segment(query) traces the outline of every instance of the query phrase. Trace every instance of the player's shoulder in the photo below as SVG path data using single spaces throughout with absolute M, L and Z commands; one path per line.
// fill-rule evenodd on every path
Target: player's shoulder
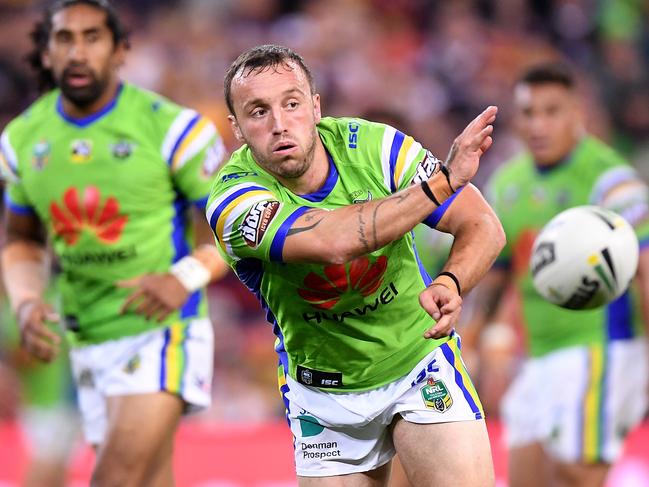
M 495 169 L 489 179 L 488 184 L 495 187 L 511 182 L 515 182 L 528 177 L 533 166 L 533 162 L 529 153 L 525 152 L 521 152 L 507 160 L 497 168 Z
M 275 187 L 278 183 L 275 179 L 257 166 L 247 145 L 245 145 L 233 152 L 229 160 L 223 165 L 214 178 L 212 188 L 212 195 L 230 190 L 235 187 L 251 186 L 252 185 L 262 187 L 268 189 Z
M 391 130 L 396 133 L 396 130 L 384 124 L 353 117 L 323 117 L 317 127 L 318 131 L 328 150 L 352 154 L 355 152 L 364 152 L 368 150 L 376 149 L 380 150 L 385 132 Z
M 591 135 L 587 135 L 581 140 L 577 150 L 577 158 L 580 164 L 598 172 L 603 172 L 611 168 L 618 166 L 626 166 L 630 163 L 619 153 L 615 149 L 596 137 Z
M 37 127 L 47 122 L 56 109 L 56 104 L 58 97 L 58 90 L 53 90 L 41 96 L 22 112 L 7 124 L 3 132 L 9 135 L 12 140 L 18 138 L 31 136 Z
M 180 113 L 184 110 L 190 110 L 178 104 L 158 93 L 151 91 L 128 82 L 124 82 L 122 95 L 125 107 L 134 114 L 145 115 L 150 117 L 159 119 L 162 121 L 175 118 Z

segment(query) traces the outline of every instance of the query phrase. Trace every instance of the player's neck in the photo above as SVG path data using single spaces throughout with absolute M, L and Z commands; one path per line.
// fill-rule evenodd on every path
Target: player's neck
M 316 145 L 312 163 L 307 171 L 300 178 L 281 181 L 283 185 L 297 195 L 303 195 L 317 192 L 326 182 L 329 172 L 329 163 L 326 150 L 320 138 L 316 136 Z
M 116 78 L 110 82 L 103 92 L 95 101 L 90 104 L 82 106 L 77 105 L 62 95 L 61 97 L 62 107 L 66 115 L 73 118 L 82 118 L 87 117 L 99 112 L 114 99 L 121 84 L 120 80 Z

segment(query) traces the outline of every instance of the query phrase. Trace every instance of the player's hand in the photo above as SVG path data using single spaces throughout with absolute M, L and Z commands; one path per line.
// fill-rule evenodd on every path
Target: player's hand
M 17 307 L 16 315 L 20 330 L 21 338 L 21 345 L 32 355 L 41 361 L 50 362 L 58 355 L 60 349 L 61 337 L 47 326 L 47 322 L 56 322 L 60 321 L 60 317 L 50 305 L 39 299 L 33 298 L 23 302 Z
M 121 309 L 122 314 L 130 310 L 149 319 L 155 319 L 159 322 L 163 321 L 169 314 L 178 309 L 184 304 L 189 296 L 188 292 L 176 277 L 169 273 L 162 274 L 148 274 L 127 280 L 118 282 L 118 287 L 132 288 L 133 292 L 126 299 Z
M 496 120 L 497 107 L 493 106 L 489 106 L 471 122 L 467 126 L 459 136 L 454 140 L 445 164 L 449 171 L 449 178 L 452 189 L 457 190 L 459 187 L 469 183 L 478 170 L 480 157 L 489 149 L 493 142 L 491 135 L 494 132 L 492 123 Z
M 433 284 L 420 293 L 419 298 L 420 305 L 438 322 L 423 334 L 425 338 L 429 338 L 438 339 L 450 335 L 459 318 L 462 307 L 462 298 L 454 291 L 441 284 Z

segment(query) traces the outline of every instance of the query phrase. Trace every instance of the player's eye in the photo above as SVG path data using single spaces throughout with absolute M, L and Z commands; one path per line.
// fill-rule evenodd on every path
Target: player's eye
M 259 118 L 265 115 L 266 114 L 266 110 L 264 108 L 258 107 L 251 112 L 252 117 Z
M 297 108 L 298 108 L 299 104 L 297 101 L 291 101 L 287 103 L 288 108 L 293 110 Z
M 91 43 L 96 42 L 98 41 L 100 37 L 98 32 L 90 32 L 85 35 L 85 37 L 86 41 Z

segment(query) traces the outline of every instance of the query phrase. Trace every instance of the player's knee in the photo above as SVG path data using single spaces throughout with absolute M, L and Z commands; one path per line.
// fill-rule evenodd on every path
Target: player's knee
M 91 482 L 91 487 L 137 487 L 142 485 L 148 466 L 148 462 L 139 455 L 128 455 L 114 454 L 116 455 L 105 454 L 98 457 L 97 463 L 93 472 Z

